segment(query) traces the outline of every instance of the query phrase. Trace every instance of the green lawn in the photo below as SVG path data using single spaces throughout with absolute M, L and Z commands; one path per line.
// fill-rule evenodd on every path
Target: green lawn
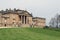
M 2 28 L 4 29 L 0 29 L 0 40 L 60 40 L 60 31 L 56 31 L 48 29 L 44 29 L 34 28 Z

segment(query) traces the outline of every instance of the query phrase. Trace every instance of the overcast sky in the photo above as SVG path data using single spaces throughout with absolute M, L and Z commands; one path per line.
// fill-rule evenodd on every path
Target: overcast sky
M 0 10 L 4 9 L 5 10 L 7 8 L 13 8 L 11 9 L 16 8 L 23 9 L 28 11 L 34 15 L 32 16 L 42 17 L 46 18 L 46 24 L 48 25 L 49 22 L 52 17 L 55 17 L 53 16 L 57 13 L 60 13 L 60 0 L 0 0 Z

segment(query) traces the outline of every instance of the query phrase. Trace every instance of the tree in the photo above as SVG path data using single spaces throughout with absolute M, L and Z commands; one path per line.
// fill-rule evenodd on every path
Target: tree
M 56 14 L 56 16 L 52 18 L 51 19 L 49 24 L 52 28 L 53 27 L 59 28 L 60 24 L 60 15 L 58 14 Z
M 49 23 L 50 27 L 54 27 L 54 24 L 55 18 L 51 18 L 50 22 Z
M 60 15 L 56 14 L 56 25 L 57 23 L 56 28 L 58 28 L 58 23 L 59 17 L 58 16 Z

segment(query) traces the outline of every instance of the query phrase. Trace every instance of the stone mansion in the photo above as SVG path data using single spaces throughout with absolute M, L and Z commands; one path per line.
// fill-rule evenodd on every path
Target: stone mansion
M 38 27 L 42 28 L 46 25 L 45 24 L 46 19 L 45 18 L 37 17 L 33 17 L 32 14 L 25 10 L 22 10 L 14 8 L 14 10 L 8 9 L 4 10 L 6 11 L 2 10 L 0 12 L 0 27 Z

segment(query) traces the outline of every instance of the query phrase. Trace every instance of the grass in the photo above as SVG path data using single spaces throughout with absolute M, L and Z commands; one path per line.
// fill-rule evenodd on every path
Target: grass
M 51 30 L 49 29 L 45 29 L 33 28 L 3 28 L 1 29 L 0 30 L 0 40 L 60 40 L 60 31 Z

